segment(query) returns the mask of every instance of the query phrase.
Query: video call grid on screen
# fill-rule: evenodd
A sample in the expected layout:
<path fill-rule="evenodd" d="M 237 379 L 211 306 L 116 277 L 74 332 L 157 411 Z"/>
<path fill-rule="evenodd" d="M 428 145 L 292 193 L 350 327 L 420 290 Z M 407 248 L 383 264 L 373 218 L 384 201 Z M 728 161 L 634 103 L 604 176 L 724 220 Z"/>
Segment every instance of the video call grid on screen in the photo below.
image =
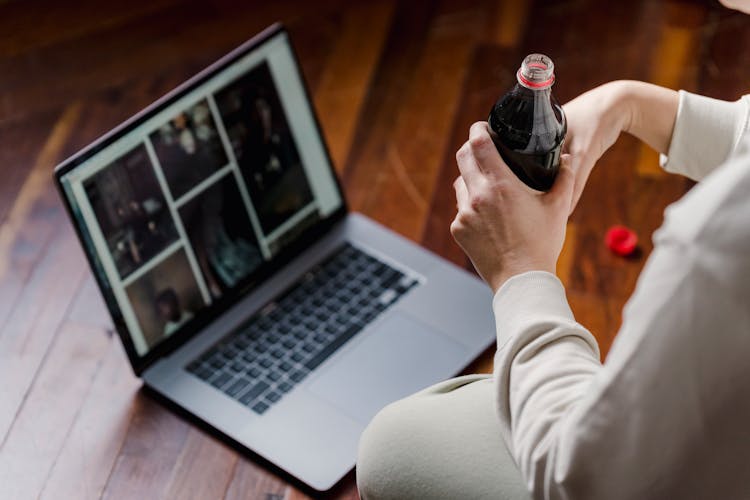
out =
<path fill-rule="evenodd" d="M 83 232 L 98 256 L 96 267 L 101 267 L 139 355 L 144 356 L 152 347 L 190 321 L 198 311 L 212 303 L 274 255 L 304 229 L 338 209 L 342 203 L 285 35 L 278 36 L 234 63 L 61 178 L 76 215 L 83 223 Z M 295 110 L 293 120 L 288 110 Z"/>

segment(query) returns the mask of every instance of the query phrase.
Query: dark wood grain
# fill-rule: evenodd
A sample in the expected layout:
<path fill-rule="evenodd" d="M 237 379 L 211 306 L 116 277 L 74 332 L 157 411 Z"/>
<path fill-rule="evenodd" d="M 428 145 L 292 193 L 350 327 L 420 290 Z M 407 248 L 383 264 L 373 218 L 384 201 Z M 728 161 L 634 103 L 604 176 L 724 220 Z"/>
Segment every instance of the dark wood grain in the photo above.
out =
<path fill-rule="evenodd" d="M 636 0 L 629 2 L 501 0 L 247 1 L 58 2 L 33 0 L 0 2 L 0 378 L 0 498 L 308 498 L 309 494 L 251 457 L 238 452 L 139 390 L 140 382 L 132 373 L 51 181 L 51 167 L 272 22 L 287 23 L 351 206 L 468 270 L 472 267 L 447 230 L 456 210 L 452 183 L 457 174 L 454 153 L 466 138 L 471 122 L 484 119 L 493 101 L 513 83 L 515 69 L 525 53 L 546 51 L 557 64 L 556 96 L 563 102 L 594 86 L 610 80 L 634 78 L 734 101 L 746 91 L 750 76 L 750 19 L 707 0 Z M 557 268 L 577 319 L 596 335 L 605 357 L 620 325 L 621 311 L 652 248 L 649 235 L 661 224 L 664 208 L 693 186 L 684 179 L 662 173 L 655 153 L 624 136 L 602 157 L 568 226 L 568 237 Z M 632 260 L 615 257 L 602 244 L 603 233 L 613 223 L 631 225 L 641 236 L 641 254 Z M 342 499 L 358 498 L 352 473 L 327 496 Z M 491 371 L 491 349 L 466 371 Z"/>

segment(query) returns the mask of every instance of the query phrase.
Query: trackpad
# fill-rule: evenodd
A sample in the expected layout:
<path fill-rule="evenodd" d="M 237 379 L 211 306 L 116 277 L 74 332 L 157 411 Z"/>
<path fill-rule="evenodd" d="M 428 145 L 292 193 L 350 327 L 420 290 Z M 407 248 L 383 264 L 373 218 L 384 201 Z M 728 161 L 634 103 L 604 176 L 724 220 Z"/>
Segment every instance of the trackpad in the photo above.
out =
<path fill-rule="evenodd" d="M 365 340 L 347 352 L 312 383 L 308 390 L 365 424 L 384 406 L 453 375 L 467 362 L 467 349 L 444 335 L 401 313 L 395 313 L 383 321 Z"/>

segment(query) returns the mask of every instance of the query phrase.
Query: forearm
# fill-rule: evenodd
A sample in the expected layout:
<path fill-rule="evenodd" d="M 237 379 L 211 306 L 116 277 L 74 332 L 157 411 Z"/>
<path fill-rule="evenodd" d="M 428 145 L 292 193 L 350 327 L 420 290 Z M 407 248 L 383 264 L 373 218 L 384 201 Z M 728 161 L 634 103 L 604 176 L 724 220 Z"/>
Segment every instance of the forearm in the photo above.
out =
<path fill-rule="evenodd" d="M 498 349 L 495 359 L 495 379 L 502 432 L 530 489 L 534 492 L 535 498 L 561 498 L 564 487 L 554 484 L 559 475 L 558 470 L 571 462 L 565 455 L 571 450 L 567 445 L 561 450 L 559 444 L 565 433 L 560 430 L 572 409 L 590 393 L 591 381 L 601 368 L 598 346 L 593 336 L 575 320 L 566 300 L 562 284 L 550 273 L 532 272 L 517 276 L 508 281 L 496 295 L 493 304 L 497 325 Z"/>
<path fill-rule="evenodd" d="M 742 136 L 747 135 L 750 110 L 747 97 L 733 102 L 719 100 L 683 91 L 678 92 L 647 83 L 634 81 L 612 82 L 615 104 L 610 111 L 625 116 L 622 130 L 640 139 L 662 154 L 661 163 L 665 170 L 699 180 L 725 162 L 735 150 Z"/>

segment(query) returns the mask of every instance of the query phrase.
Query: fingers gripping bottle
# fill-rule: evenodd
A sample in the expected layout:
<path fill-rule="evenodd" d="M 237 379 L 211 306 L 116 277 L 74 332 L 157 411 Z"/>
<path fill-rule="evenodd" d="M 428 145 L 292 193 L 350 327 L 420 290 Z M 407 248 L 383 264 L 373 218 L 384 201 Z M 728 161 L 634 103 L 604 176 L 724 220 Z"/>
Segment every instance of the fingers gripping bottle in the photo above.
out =
<path fill-rule="evenodd" d="M 552 95 L 551 88 L 555 80 L 553 61 L 543 54 L 531 54 L 526 57 L 517 73 L 517 85 L 496 102 L 490 113 L 488 121 L 495 146 L 505 162 L 522 181 L 532 188 L 541 191 L 548 191 L 553 184 L 560 167 L 560 157 L 567 129 L 567 125 L 563 109 Z"/>

